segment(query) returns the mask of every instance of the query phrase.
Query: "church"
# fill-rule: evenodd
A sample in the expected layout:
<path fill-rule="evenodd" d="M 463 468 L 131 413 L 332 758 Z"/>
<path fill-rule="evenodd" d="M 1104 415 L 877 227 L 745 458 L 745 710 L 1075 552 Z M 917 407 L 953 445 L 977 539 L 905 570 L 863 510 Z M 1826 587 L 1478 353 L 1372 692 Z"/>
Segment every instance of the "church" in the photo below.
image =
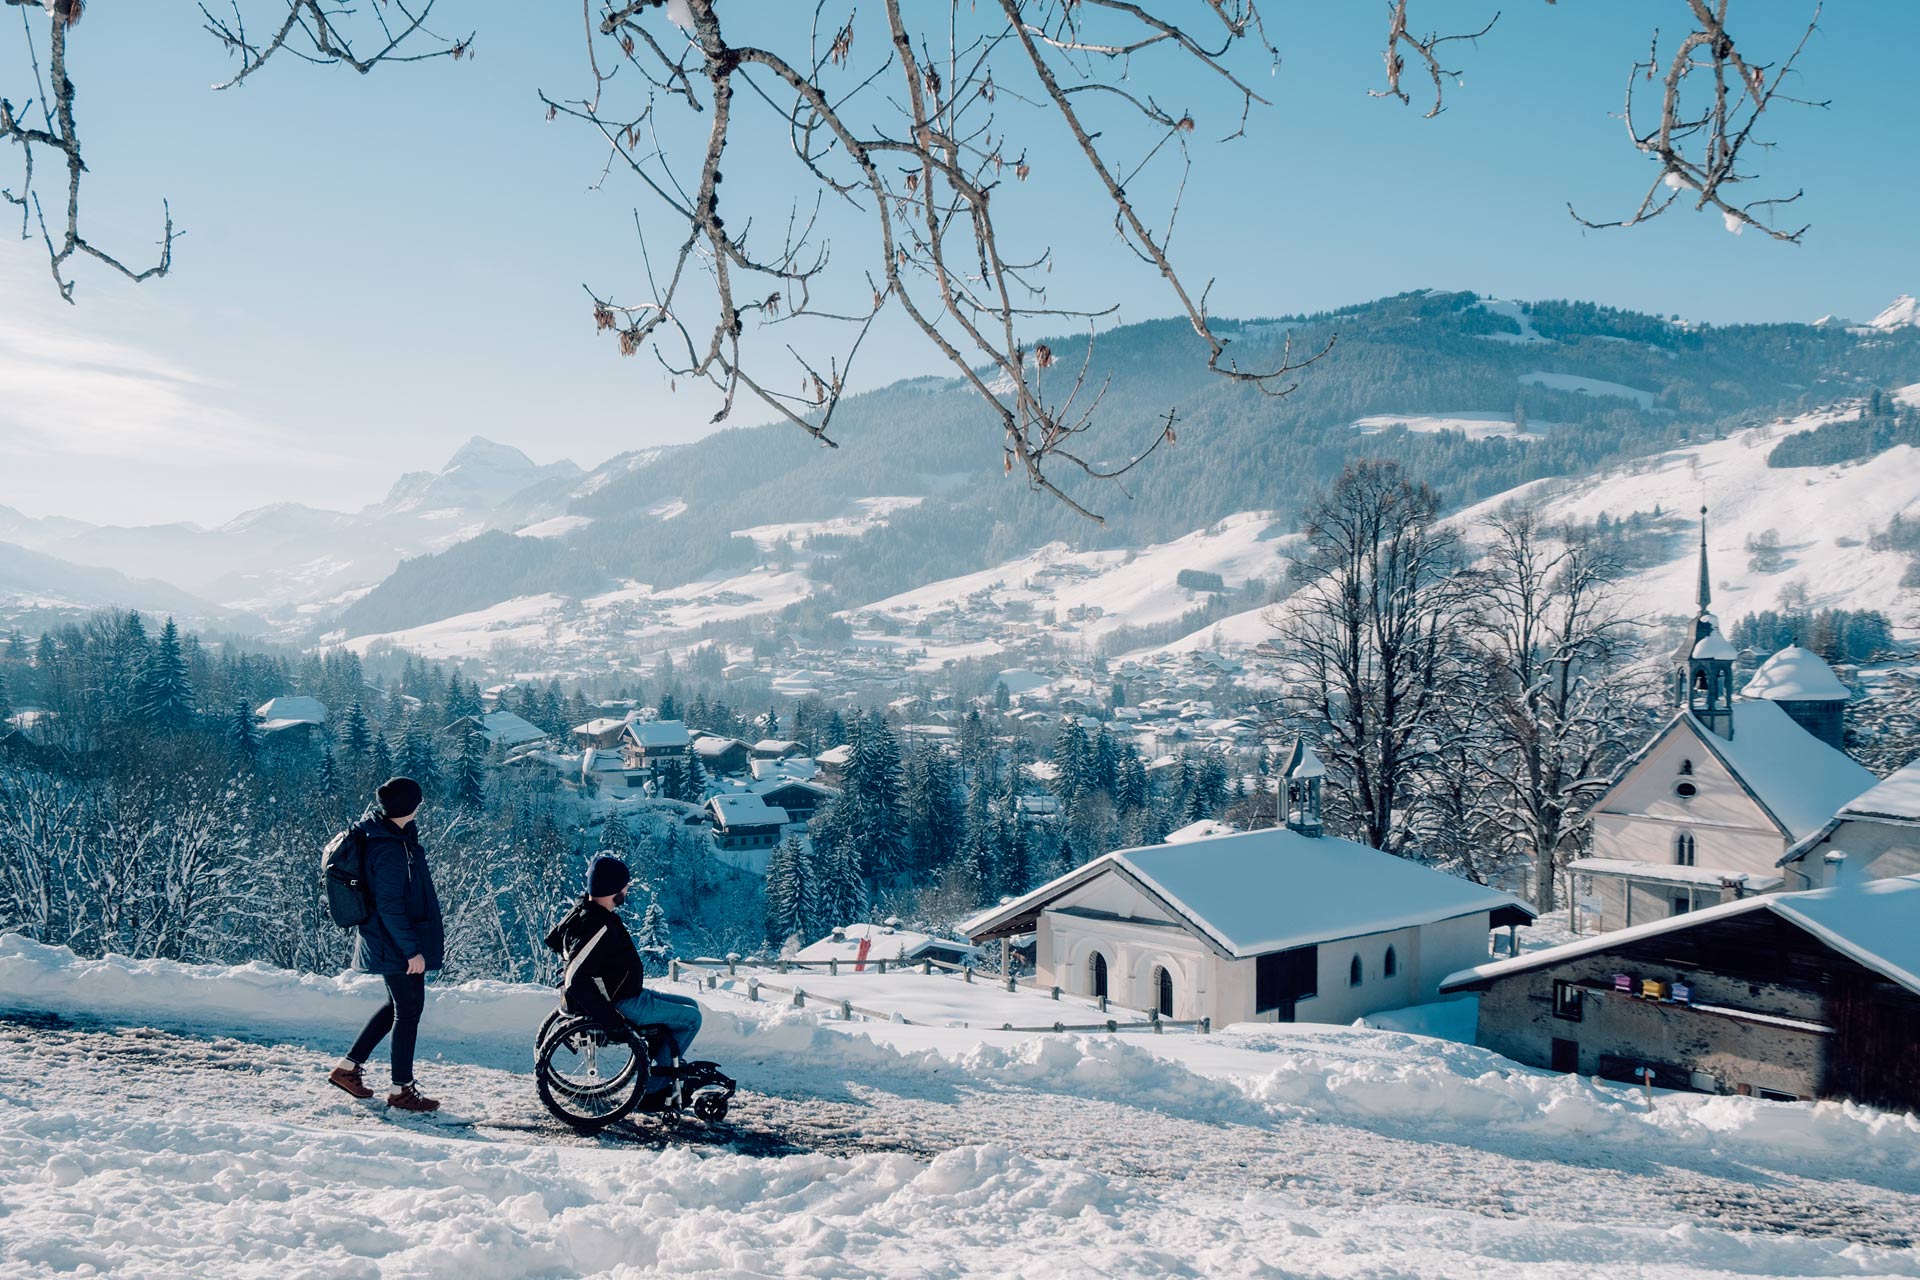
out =
<path fill-rule="evenodd" d="M 1569 867 L 1591 890 L 1587 904 L 1597 903 L 1600 931 L 1627 928 L 1752 895 L 1808 887 L 1810 878 L 1793 858 L 1831 832 L 1834 817 L 1879 781 L 1843 751 L 1844 706 L 1850 694 L 1820 656 L 1795 646 L 1774 655 L 1735 695 L 1735 651 L 1712 612 L 1703 507 L 1696 610 L 1673 662 L 1673 715 L 1649 742 L 1625 762 L 1592 810 L 1592 853 Z M 1590 933 L 1597 925 L 1589 918 L 1580 927 Z"/>

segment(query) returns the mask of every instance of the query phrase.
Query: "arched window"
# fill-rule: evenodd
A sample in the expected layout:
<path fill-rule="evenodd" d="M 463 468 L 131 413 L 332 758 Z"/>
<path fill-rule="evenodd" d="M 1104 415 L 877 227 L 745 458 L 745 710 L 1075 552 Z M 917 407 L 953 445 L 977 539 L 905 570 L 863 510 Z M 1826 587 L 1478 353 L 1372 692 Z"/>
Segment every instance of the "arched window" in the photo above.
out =
<path fill-rule="evenodd" d="M 1360 986 L 1363 979 L 1363 968 L 1361 958 L 1356 954 L 1350 962 L 1349 975 L 1349 986 Z"/>
<path fill-rule="evenodd" d="M 1160 966 L 1156 971 L 1155 977 L 1157 1008 L 1162 1017 L 1169 1018 L 1173 1016 L 1174 989 L 1170 970 Z"/>
<path fill-rule="evenodd" d="M 1096 999 L 1108 996 L 1108 976 L 1107 963 L 1103 954 L 1096 951 L 1092 955 L 1090 963 L 1091 975 L 1091 993 Z"/>
<path fill-rule="evenodd" d="M 1397 975 L 1397 955 L 1394 947 L 1390 946 L 1386 950 L 1383 965 L 1383 976 L 1391 978 Z"/>
<path fill-rule="evenodd" d="M 1690 867 L 1695 866 L 1695 839 L 1689 832 L 1679 832 L 1674 839 L 1674 858 L 1676 865 Z"/>
<path fill-rule="evenodd" d="M 1682 776 L 1693 774 L 1693 762 L 1689 759 L 1683 759 L 1679 771 Z"/>

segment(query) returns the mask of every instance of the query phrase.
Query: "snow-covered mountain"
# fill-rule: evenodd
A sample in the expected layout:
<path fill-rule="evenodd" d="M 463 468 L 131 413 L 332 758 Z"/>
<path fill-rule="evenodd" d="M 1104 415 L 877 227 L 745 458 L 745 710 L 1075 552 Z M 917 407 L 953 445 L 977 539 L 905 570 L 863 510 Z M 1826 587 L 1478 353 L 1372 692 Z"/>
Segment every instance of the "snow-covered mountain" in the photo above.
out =
<path fill-rule="evenodd" d="M 631 471 L 636 455 L 620 455 L 589 474 L 570 460 L 538 465 L 518 449 L 474 436 L 439 471 L 407 473 L 398 479 L 383 498 L 354 513 L 324 510 L 297 503 L 279 503 L 252 509 L 213 529 L 185 523 L 143 526 L 90 526 L 76 521 L 34 520 L 0 507 L 0 536 L 80 564 L 177 585 L 181 594 L 203 597 L 234 613 L 255 615 L 285 629 L 303 627 L 380 582 L 406 557 L 432 553 L 491 529 L 515 529 L 560 515 L 578 491 Z"/>
<path fill-rule="evenodd" d="M 27 547 L 0 541 L 0 620 L 34 619 L 42 622 L 51 616 L 112 606 L 177 615 L 193 626 L 230 626 L 235 621 L 223 610 L 165 582 L 131 578 L 114 570 L 72 563 Z"/>
<path fill-rule="evenodd" d="M 1869 329 L 1885 330 L 1920 325 L 1920 300 L 1910 294 L 1903 294 L 1863 326 Z"/>

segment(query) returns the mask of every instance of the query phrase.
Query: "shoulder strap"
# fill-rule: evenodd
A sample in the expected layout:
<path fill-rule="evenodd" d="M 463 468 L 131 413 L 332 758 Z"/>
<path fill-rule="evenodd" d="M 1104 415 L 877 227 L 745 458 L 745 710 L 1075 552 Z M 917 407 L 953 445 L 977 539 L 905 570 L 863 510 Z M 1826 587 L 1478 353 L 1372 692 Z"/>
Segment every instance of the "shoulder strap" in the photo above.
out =
<path fill-rule="evenodd" d="M 571 986 L 578 971 L 595 946 L 606 933 L 604 924 L 570 961 L 564 973 L 564 984 Z"/>

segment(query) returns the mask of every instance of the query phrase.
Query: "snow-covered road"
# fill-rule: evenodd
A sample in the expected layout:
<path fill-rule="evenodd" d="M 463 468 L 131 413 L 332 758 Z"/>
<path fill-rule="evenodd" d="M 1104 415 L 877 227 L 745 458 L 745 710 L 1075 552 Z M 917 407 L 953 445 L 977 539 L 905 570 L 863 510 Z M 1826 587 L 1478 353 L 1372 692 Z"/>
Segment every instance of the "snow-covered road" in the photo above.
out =
<path fill-rule="evenodd" d="M 86 961 L 0 939 L 0 1009 L 34 1008 L 0 1016 L 0 1275 L 174 1276 L 881 1276 L 1920 1276 L 1920 1123 L 1855 1110 L 1671 1098 L 1649 1115 L 1637 1099 L 1516 1068 L 1476 1049 L 1390 1032 L 1327 1028 L 1238 1029 L 1216 1037 L 1015 1037 L 953 1029 L 839 1022 L 713 995 L 702 1045 L 744 1083 L 729 1126 L 664 1132 L 650 1119 L 589 1140 L 554 1125 L 533 1098 L 524 1041 L 549 995 L 495 984 L 435 989 L 425 1028 L 422 1081 L 449 1102 L 446 1121 L 398 1120 L 325 1087 L 324 1069 L 368 999 L 363 986 L 265 971 Z"/>

